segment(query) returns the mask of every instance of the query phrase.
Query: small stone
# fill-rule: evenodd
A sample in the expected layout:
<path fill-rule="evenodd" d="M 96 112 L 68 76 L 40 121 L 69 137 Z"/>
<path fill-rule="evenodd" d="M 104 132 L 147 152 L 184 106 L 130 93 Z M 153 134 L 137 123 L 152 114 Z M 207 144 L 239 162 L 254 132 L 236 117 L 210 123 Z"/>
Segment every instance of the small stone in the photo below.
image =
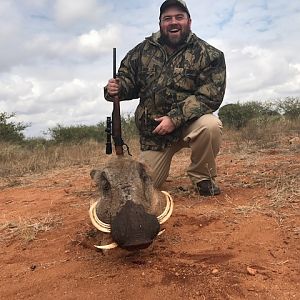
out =
<path fill-rule="evenodd" d="M 34 264 L 33 263 L 30 267 L 30 270 L 33 271 L 35 270 L 37 266 Z"/>
<path fill-rule="evenodd" d="M 212 274 L 216 275 L 215 274 L 219 273 L 219 270 L 217 269 L 213 269 L 212 272 Z"/>
<path fill-rule="evenodd" d="M 255 276 L 257 272 L 257 270 L 253 268 L 249 267 L 247 267 L 247 270 L 248 274 L 253 275 L 251 276 Z"/>

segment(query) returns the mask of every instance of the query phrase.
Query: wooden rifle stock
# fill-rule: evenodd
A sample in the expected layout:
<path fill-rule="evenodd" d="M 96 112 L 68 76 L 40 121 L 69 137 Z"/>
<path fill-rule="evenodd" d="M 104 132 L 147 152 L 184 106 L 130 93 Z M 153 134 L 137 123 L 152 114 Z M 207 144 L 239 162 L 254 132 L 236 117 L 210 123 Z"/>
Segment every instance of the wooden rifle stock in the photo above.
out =
<path fill-rule="evenodd" d="M 120 103 L 118 95 L 114 97 L 113 105 L 112 122 L 112 136 L 114 141 L 115 147 L 115 151 L 117 155 L 123 155 L 123 147 L 124 143 L 122 139 L 121 125 L 120 108 Z M 113 78 L 116 79 L 116 48 L 113 48 Z"/>

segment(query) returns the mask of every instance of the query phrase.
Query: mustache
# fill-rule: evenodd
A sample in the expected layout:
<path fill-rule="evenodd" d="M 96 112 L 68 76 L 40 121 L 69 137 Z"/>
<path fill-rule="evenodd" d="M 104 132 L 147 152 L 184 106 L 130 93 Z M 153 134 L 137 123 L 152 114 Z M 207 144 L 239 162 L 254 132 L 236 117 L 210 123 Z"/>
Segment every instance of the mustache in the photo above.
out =
<path fill-rule="evenodd" d="M 172 24 L 168 26 L 167 29 L 167 30 L 171 30 L 175 29 L 180 30 L 182 29 L 180 25 L 174 24 Z"/>

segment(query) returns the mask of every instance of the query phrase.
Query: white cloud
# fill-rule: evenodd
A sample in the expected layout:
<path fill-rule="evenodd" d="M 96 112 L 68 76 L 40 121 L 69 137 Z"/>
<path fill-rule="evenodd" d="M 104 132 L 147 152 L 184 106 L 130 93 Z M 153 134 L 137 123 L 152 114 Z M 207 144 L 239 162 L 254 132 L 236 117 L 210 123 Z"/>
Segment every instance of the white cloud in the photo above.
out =
<path fill-rule="evenodd" d="M 113 25 L 108 25 L 107 27 L 101 30 L 97 31 L 93 29 L 89 33 L 81 35 L 78 39 L 79 49 L 82 53 L 87 54 L 92 54 L 94 55 L 101 52 L 110 50 L 114 47 L 116 47 L 121 39 L 121 32 L 119 26 Z"/>
<path fill-rule="evenodd" d="M 227 61 L 228 77 L 227 95 L 231 101 L 255 99 L 274 98 L 298 94 L 300 95 L 300 86 L 296 84 L 299 82 L 300 70 L 292 64 L 291 65 L 285 56 L 280 56 L 276 50 L 265 49 L 258 46 L 247 46 L 240 49 L 231 49 L 226 52 Z M 286 89 L 287 86 L 295 88 Z"/>
<path fill-rule="evenodd" d="M 21 2 L 29 7 L 39 8 L 43 8 L 47 3 L 50 0 L 16 0 L 19 1 L 23 1 Z"/>
<path fill-rule="evenodd" d="M 106 10 L 104 6 L 100 4 L 95 0 L 56 0 L 54 7 L 55 15 L 58 22 L 64 25 L 71 25 L 77 22 L 81 22 L 86 21 L 95 20 L 102 17 L 102 15 Z"/>
<path fill-rule="evenodd" d="M 40 34 L 35 36 L 29 41 L 24 44 L 24 49 L 27 56 L 28 60 L 33 61 L 41 62 L 41 58 L 43 61 L 50 60 L 62 61 L 64 63 L 70 62 L 71 63 L 81 62 L 82 60 L 97 59 L 104 53 L 110 53 L 112 48 L 118 46 L 122 40 L 121 32 L 118 25 L 113 25 L 109 24 L 104 28 L 100 30 L 91 29 L 88 33 L 84 33 L 78 36 L 70 36 L 66 37 L 62 36 L 52 36 L 44 34 Z"/>
<path fill-rule="evenodd" d="M 8 101 L 20 99 L 19 98 L 25 97 L 25 95 L 33 95 L 33 85 L 31 81 L 16 75 L 13 75 L 0 81 L 0 98 L 8 103 Z M 10 103 L 11 106 L 14 103 Z"/>

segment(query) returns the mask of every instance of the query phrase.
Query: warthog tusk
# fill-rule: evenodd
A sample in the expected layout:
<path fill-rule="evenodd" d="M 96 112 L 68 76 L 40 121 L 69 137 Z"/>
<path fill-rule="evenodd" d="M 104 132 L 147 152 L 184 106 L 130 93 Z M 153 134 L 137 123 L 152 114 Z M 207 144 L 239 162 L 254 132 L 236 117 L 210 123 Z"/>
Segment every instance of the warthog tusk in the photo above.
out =
<path fill-rule="evenodd" d="M 162 230 L 156 235 L 159 236 L 165 232 L 165 229 Z"/>
<path fill-rule="evenodd" d="M 165 194 L 165 193 L 167 193 L 162 191 L 163 194 L 164 192 L 165 196 L 166 196 L 166 206 L 163 212 L 157 217 L 158 221 L 159 221 L 166 216 L 169 211 L 170 209 L 170 205 L 169 196 L 168 198 L 169 194 Z"/>
<path fill-rule="evenodd" d="M 89 210 L 89 215 L 92 223 L 98 230 L 106 233 L 110 233 L 111 232 L 111 228 L 110 224 L 105 223 L 100 220 L 97 216 L 96 212 L 96 208 L 97 202 L 96 202 L 92 204 Z"/>
<path fill-rule="evenodd" d="M 94 246 L 99 249 L 104 250 L 108 250 L 113 249 L 118 247 L 118 244 L 114 242 L 113 243 L 106 245 L 99 246 L 95 245 Z"/>
<path fill-rule="evenodd" d="M 98 217 L 96 213 L 96 206 L 98 202 L 94 202 L 91 206 L 89 210 L 89 214 L 92 224 L 100 231 L 107 233 L 111 233 L 111 228 L 110 224 L 105 223 L 101 221 Z M 164 191 L 161 192 L 166 196 L 166 198 L 167 204 L 162 214 L 157 217 L 158 221 L 159 221 L 160 225 L 166 222 L 170 217 L 173 211 L 174 205 L 173 200 L 170 194 Z M 93 245 L 97 248 L 103 250 L 109 250 L 118 247 L 117 243 L 113 242 L 113 243 L 105 245 L 97 246 L 99 245 Z M 165 229 L 163 229 L 156 235 L 159 236 L 163 233 L 164 233 Z"/>
<path fill-rule="evenodd" d="M 167 202 L 166 207 L 163 213 L 157 217 L 158 221 L 159 221 L 160 225 L 164 223 L 169 219 L 172 214 L 174 206 L 173 200 L 170 194 L 164 191 L 161 192 L 166 196 L 166 198 Z"/>

